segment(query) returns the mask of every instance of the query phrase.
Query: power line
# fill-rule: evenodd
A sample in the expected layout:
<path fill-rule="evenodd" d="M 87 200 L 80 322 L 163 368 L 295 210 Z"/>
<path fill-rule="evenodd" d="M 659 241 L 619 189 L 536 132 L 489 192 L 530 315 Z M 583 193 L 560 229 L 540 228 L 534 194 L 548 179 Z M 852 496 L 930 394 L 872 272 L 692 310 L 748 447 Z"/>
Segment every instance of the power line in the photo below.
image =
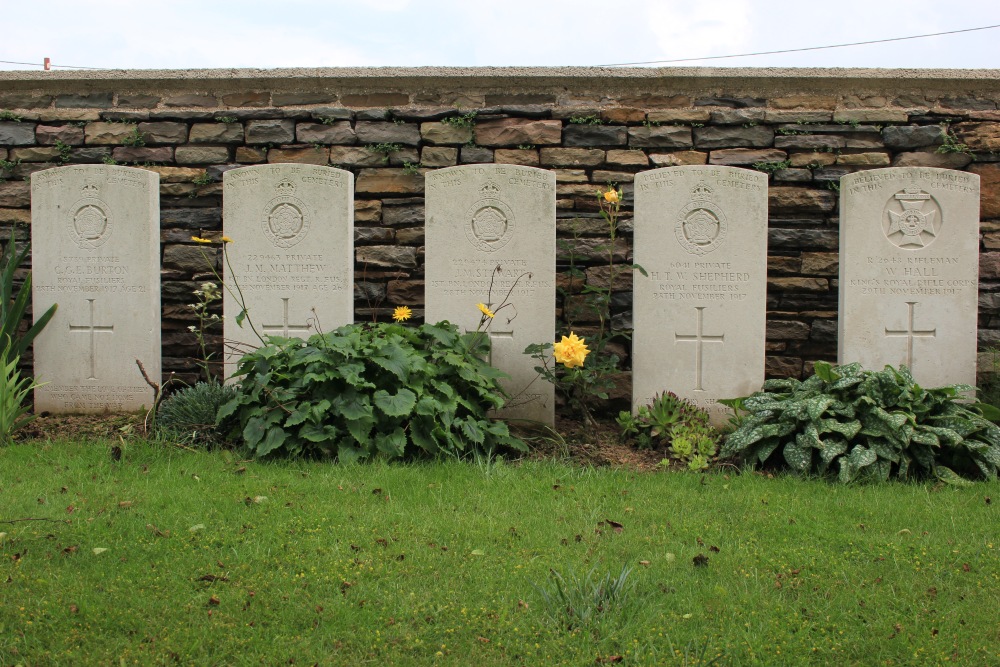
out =
<path fill-rule="evenodd" d="M 55 68 L 87 69 L 99 70 L 105 68 L 82 66 L 50 64 L 50 67 Z M 45 63 L 41 63 L 21 62 L 0 60 L 0 64 L 7 64 L 24 65 L 40 67 L 45 67 Z"/>
<path fill-rule="evenodd" d="M 856 46 L 908 40 L 992 29 L 1000 27 L 1000 24 L 942 32 L 910 36 L 832 45 L 749 53 L 715 56 L 708 56 L 697 58 L 686 58 L 667 60 L 637 62 L 600 65 L 600 67 L 616 67 L 642 65 L 663 64 L 744 57 L 800 52 Z"/>

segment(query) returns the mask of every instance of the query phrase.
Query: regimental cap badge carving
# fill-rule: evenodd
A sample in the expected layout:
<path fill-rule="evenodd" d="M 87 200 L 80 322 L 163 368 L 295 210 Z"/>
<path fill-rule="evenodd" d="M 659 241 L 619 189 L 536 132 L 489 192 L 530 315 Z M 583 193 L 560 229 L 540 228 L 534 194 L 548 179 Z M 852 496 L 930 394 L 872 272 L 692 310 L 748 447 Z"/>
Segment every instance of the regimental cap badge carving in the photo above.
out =
<path fill-rule="evenodd" d="M 297 188 L 292 178 L 285 176 L 274 185 L 275 196 L 264 207 L 262 218 L 262 230 L 266 238 L 278 248 L 289 248 L 301 242 L 310 229 L 312 214 L 305 202 L 294 196 Z"/>
<path fill-rule="evenodd" d="M 79 186 L 80 197 L 70 208 L 69 217 L 67 221 L 67 230 L 74 243 L 81 249 L 93 250 L 105 244 L 113 231 L 114 221 L 109 205 L 100 199 L 101 186 L 100 181 L 87 177 Z"/>
<path fill-rule="evenodd" d="M 495 182 L 491 181 L 487 181 L 480 189 L 481 195 L 485 197 L 493 197 L 497 196 L 501 193 L 501 189 Z"/>
<path fill-rule="evenodd" d="M 888 200 L 882 222 L 884 232 L 888 240 L 898 247 L 913 250 L 924 248 L 938 236 L 942 222 L 940 207 L 931 195 L 917 187 L 910 186 L 899 191 Z"/>
<path fill-rule="evenodd" d="M 703 179 L 691 188 L 691 200 L 680 212 L 675 225 L 675 237 L 682 247 L 689 253 L 700 256 L 708 253 L 720 246 L 727 236 L 728 223 L 724 212 L 714 200 L 714 189 Z"/>
<path fill-rule="evenodd" d="M 704 180 L 695 185 L 691 192 L 693 202 L 694 201 L 708 201 L 712 199 L 714 194 L 713 190 Z"/>
<path fill-rule="evenodd" d="M 487 180 L 479 189 L 480 197 L 467 212 L 467 220 L 465 228 L 467 238 L 476 249 L 483 252 L 494 252 L 505 246 L 512 239 L 515 222 L 515 217 L 511 208 L 499 198 L 502 192 L 500 186 L 492 180 Z"/>

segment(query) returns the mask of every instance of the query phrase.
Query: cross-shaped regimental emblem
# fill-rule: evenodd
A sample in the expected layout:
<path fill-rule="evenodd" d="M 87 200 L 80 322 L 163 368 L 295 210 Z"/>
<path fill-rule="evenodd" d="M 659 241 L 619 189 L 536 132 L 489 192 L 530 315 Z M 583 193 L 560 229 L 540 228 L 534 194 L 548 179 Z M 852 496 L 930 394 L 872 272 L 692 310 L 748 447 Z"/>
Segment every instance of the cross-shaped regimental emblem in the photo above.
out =
<path fill-rule="evenodd" d="M 696 343 L 695 352 L 695 391 L 703 391 L 703 343 L 724 343 L 724 334 L 720 335 L 706 335 L 703 331 L 703 313 L 705 306 L 701 307 L 695 307 L 696 313 L 696 333 L 692 334 L 683 334 L 675 333 L 675 343 L 680 342 L 692 342 Z"/>
<path fill-rule="evenodd" d="M 94 319 L 95 299 L 87 299 L 89 306 L 89 325 L 69 325 L 69 332 L 88 333 L 90 337 L 89 345 L 90 373 L 88 379 L 96 380 L 96 333 L 106 333 L 113 334 L 114 330 L 114 325 L 94 325 Z"/>
<path fill-rule="evenodd" d="M 906 302 L 908 309 L 907 330 L 892 330 L 885 328 L 885 337 L 906 337 L 906 348 L 905 365 L 912 370 L 913 366 L 913 352 L 914 338 L 921 337 L 936 338 L 936 329 L 924 330 L 918 330 L 914 328 L 915 308 L 918 302 Z"/>
<path fill-rule="evenodd" d="M 265 324 L 261 327 L 265 333 L 280 333 L 283 337 L 288 338 L 291 331 L 309 332 L 312 328 L 309 323 L 296 325 L 289 323 L 289 304 L 290 298 L 282 298 L 283 304 L 283 322 L 280 324 Z"/>

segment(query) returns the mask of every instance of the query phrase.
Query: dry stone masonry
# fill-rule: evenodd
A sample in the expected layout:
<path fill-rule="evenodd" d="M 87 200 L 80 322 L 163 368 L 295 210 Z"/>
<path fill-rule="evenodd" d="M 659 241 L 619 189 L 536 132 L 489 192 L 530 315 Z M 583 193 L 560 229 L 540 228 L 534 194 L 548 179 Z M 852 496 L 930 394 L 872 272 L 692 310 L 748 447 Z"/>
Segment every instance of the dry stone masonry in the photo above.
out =
<path fill-rule="evenodd" d="M 841 178 L 841 249 L 839 363 L 861 362 L 865 367 L 879 369 L 887 364 L 910 367 L 916 380 L 925 386 L 959 383 L 975 384 L 976 373 L 976 334 L 978 287 L 979 177 L 973 174 L 934 168 L 909 167 L 869 170 Z"/>
<path fill-rule="evenodd" d="M 158 176 L 151 171 L 127 167 L 82 165 L 45 170 L 32 175 L 33 307 L 35 314 L 43 313 L 54 303 L 59 304 L 56 313 L 34 343 L 34 375 L 44 385 L 34 390 L 36 412 L 89 413 L 128 411 L 151 407 L 155 394 L 142 376 L 137 360 L 151 380 L 158 383 L 161 371 L 159 258 L 156 243 L 159 206 Z"/>
<path fill-rule="evenodd" d="M 759 389 L 764 380 L 767 234 L 767 174 L 735 167 L 688 166 L 657 169 L 637 174 L 635 181 L 635 262 L 646 271 L 634 273 L 633 325 L 633 409 L 651 402 L 655 395 L 668 389 L 708 410 L 717 425 L 726 422 L 728 410 L 716 400 L 746 395 Z"/>
<path fill-rule="evenodd" d="M 224 327 L 226 342 L 226 376 L 232 375 L 241 354 L 260 345 L 259 336 L 305 337 L 353 322 L 353 174 L 343 170 L 314 165 L 278 164 L 246 167 L 227 171 L 223 176 L 224 227 L 228 257 L 226 275 L 231 287 L 239 286 L 239 293 L 227 289 L 224 295 Z M 250 320 L 239 325 L 236 318 L 245 306 Z"/>
<path fill-rule="evenodd" d="M 596 191 L 614 182 L 625 189 L 624 234 L 611 252 L 617 261 L 630 261 L 634 247 L 628 215 L 636 174 L 655 168 L 698 165 L 750 168 L 768 177 L 766 375 L 800 376 L 811 371 L 813 361 L 837 359 L 840 222 L 838 190 L 841 177 L 888 167 L 942 168 L 979 176 L 981 192 L 977 342 L 981 353 L 1000 340 L 1000 73 L 973 71 L 626 69 L 526 69 L 436 70 L 431 68 L 286 71 L 112 72 L 0 72 L 0 231 L 31 221 L 28 178 L 35 172 L 67 165 L 127 164 L 159 175 L 163 372 L 195 380 L 192 291 L 211 276 L 191 235 L 217 239 L 222 233 L 222 174 L 238 166 L 289 164 L 333 166 L 354 174 L 354 319 L 388 318 L 394 305 L 408 305 L 422 317 L 426 274 L 424 170 L 485 163 L 542 168 L 554 173 L 557 228 L 557 317 L 576 304 L 583 284 L 607 284 L 605 228 L 597 212 Z M 611 318 L 616 330 L 632 329 L 632 284 L 628 275 L 613 286 Z M 614 397 L 620 408 L 629 404 L 631 383 L 625 374 Z M 222 337 L 215 332 L 210 342 L 221 357 Z M 583 278 L 568 276 L 571 255 Z M 925 328 L 918 305 L 913 327 Z M 624 371 L 634 365 L 623 347 Z M 906 328 L 906 313 L 892 327 Z"/>
<path fill-rule="evenodd" d="M 534 369 L 538 361 L 522 353 L 529 344 L 551 342 L 555 334 L 555 173 L 532 167 L 501 165 L 468 165 L 438 170 L 427 174 L 426 269 L 426 316 L 429 321 L 448 320 L 467 332 L 483 331 L 490 338 L 490 363 L 511 376 L 502 383 L 511 398 L 500 414 L 506 418 L 529 419 L 552 425 L 554 421 L 554 391 L 551 384 L 540 380 Z M 481 303 L 496 316 L 491 319 L 485 317 L 477 306 Z"/>

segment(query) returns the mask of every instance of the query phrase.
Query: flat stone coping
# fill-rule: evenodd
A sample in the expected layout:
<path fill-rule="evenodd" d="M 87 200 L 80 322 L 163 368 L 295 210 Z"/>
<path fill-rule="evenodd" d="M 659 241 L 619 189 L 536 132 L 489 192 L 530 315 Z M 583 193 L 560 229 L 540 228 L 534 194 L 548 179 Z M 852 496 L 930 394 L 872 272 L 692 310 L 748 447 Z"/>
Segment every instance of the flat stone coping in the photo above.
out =
<path fill-rule="evenodd" d="M 627 67 L 348 67 L 344 68 L 321 68 L 138 70 L 22 70 L 0 71 L 0 90 L 55 89 L 71 81 L 91 89 L 112 87 L 133 89 L 144 85 L 159 85 L 176 90 L 190 90 L 209 87 L 213 90 L 237 89 L 244 90 L 257 86 L 301 91 L 328 89 L 333 86 L 358 90 L 436 90 L 445 88 L 539 90 L 558 85 L 569 92 L 599 88 L 612 92 L 627 90 L 725 91 L 751 94 L 755 91 L 809 93 L 814 91 L 865 93 L 923 89 L 929 85 L 936 92 L 1000 92 L 1000 69 L 891 69 L 869 68 L 741 68 L 697 67 L 655 68 Z"/>

